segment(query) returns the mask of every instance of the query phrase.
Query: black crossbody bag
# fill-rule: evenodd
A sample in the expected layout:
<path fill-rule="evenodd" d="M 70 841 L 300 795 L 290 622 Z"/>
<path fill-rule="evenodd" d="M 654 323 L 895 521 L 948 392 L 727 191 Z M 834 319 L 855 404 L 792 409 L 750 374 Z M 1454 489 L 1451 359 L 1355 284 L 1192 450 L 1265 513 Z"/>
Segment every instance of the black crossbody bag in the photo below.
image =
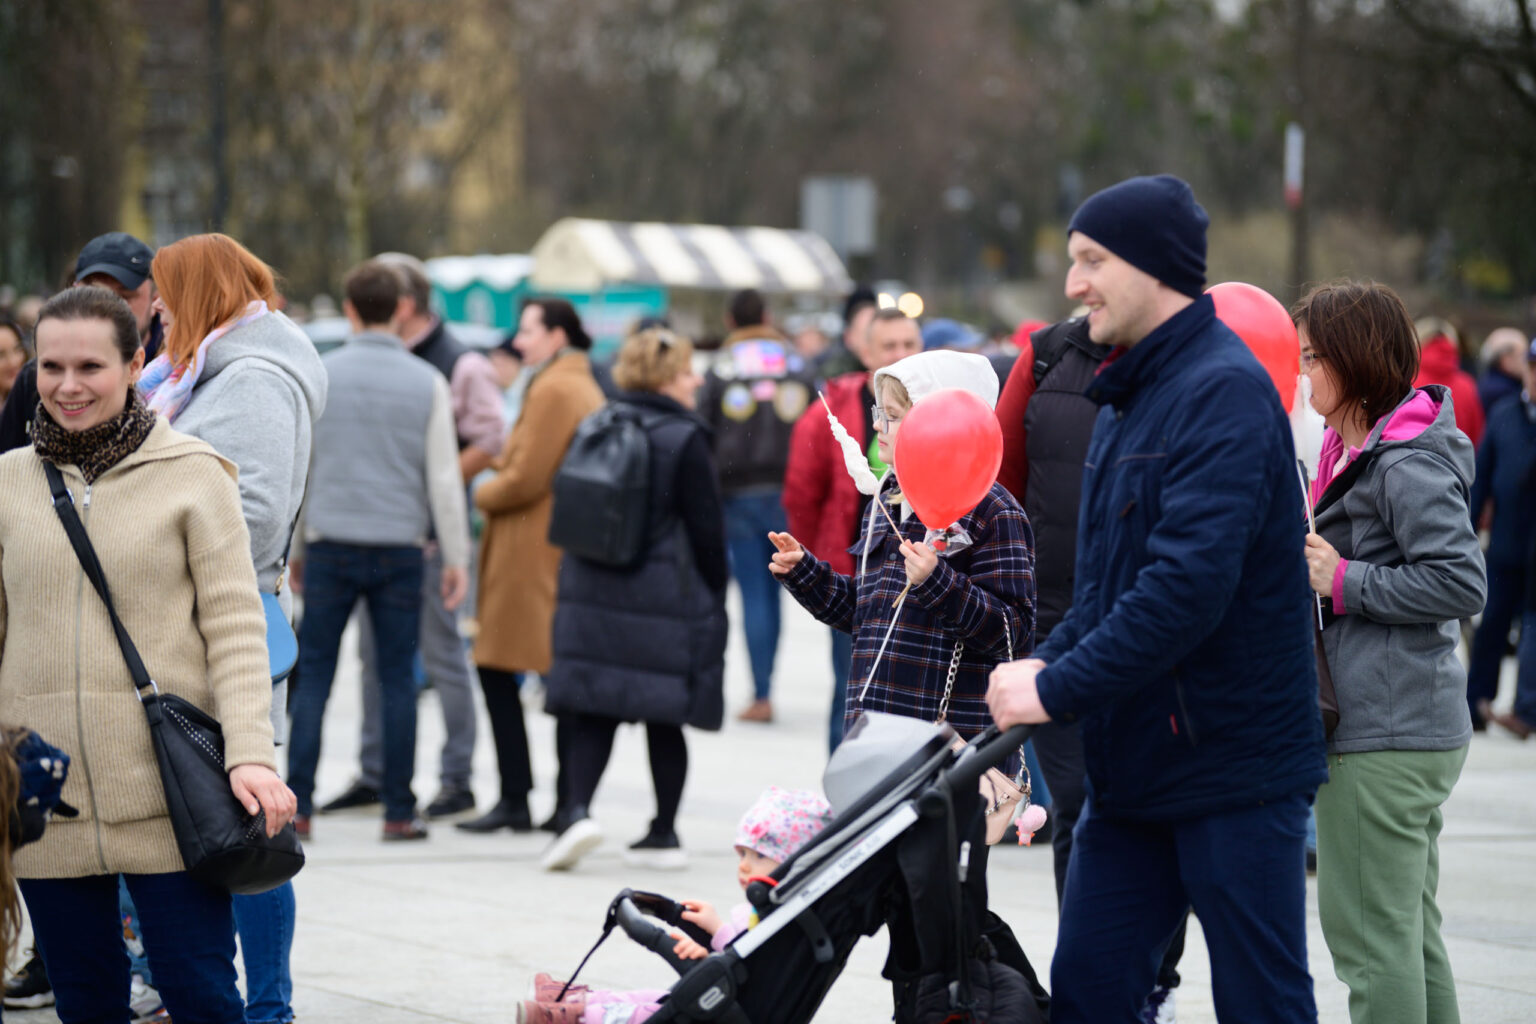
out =
<path fill-rule="evenodd" d="M 264 811 L 251 816 L 233 795 L 224 761 L 224 744 L 220 722 L 175 694 L 160 693 L 116 611 L 99 561 L 59 469 L 45 460 L 44 467 L 56 511 L 84 571 L 106 607 L 118 643 L 145 713 L 176 840 L 189 877 L 239 895 L 265 892 L 290 880 L 303 866 L 305 857 L 292 823 L 268 838 Z"/>

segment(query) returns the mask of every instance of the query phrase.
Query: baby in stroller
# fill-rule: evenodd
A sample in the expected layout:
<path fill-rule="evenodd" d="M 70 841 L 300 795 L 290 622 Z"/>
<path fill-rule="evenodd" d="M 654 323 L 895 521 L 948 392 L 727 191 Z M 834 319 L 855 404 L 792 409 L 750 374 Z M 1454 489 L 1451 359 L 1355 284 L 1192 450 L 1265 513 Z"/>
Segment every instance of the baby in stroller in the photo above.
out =
<path fill-rule="evenodd" d="M 832 818 L 831 806 L 820 795 L 804 790 L 792 790 L 770 786 L 745 813 L 738 826 L 734 844 L 738 857 L 737 880 L 743 891 L 755 879 L 764 878 L 823 830 Z M 539 973 L 533 982 L 533 998 L 520 1004 L 517 1024 L 638 1024 L 651 1018 L 667 990 L 610 991 L 572 985 Z M 679 931 L 672 934 L 678 940 L 672 952 L 685 959 L 701 959 L 722 949 L 754 924 L 752 907 L 744 902 L 733 907 L 724 919 L 708 902 L 684 899 L 682 919 L 711 936 L 710 949 Z"/>

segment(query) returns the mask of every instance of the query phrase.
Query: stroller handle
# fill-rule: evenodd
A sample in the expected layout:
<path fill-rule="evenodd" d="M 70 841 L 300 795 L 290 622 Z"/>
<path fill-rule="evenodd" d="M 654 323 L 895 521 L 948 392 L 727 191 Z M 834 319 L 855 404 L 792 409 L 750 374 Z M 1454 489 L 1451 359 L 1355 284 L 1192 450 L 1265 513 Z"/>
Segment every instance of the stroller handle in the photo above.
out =
<path fill-rule="evenodd" d="M 631 898 L 632 890 L 626 889 L 614 900 L 614 913 L 618 924 L 632 940 L 655 953 L 664 960 L 680 975 L 689 971 L 693 963 L 678 956 L 673 950 L 677 940 L 670 931 L 642 913 Z"/>
<path fill-rule="evenodd" d="M 935 783 L 933 790 L 943 789 L 951 800 L 958 794 L 975 794 L 981 775 L 1001 763 L 1027 741 L 1035 729 L 1035 725 L 1021 724 L 1000 733 L 995 724 L 990 726 L 969 743 L 971 751 Z"/>

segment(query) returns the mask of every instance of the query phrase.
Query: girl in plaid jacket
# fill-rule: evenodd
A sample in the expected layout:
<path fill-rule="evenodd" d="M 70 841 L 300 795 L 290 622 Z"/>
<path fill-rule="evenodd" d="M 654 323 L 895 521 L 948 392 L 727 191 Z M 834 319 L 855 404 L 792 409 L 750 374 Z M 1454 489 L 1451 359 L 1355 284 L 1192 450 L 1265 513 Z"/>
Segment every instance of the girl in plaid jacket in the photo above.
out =
<path fill-rule="evenodd" d="M 902 498 L 893 469 L 879 481 L 865 484 L 874 492 L 863 538 L 851 549 L 857 568 L 852 576 L 840 574 L 786 533 L 769 534 L 777 549 L 770 567 L 783 586 L 817 619 L 854 636 L 846 724 L 865 711 L 881 711 L 934 722 L 943 716 L 967 740 L 992 722 L 984 698 L 991 669 L 999 662 L 1026 656 L 1032 648 L 1035 604 L 1033 535 L 1022 506 L 998 483 L 960 523 L 974 543 L 942 558 L 924 540 L 926 529 Z M 911 407 L 941 388 L 964 388 L 995 407 L 998 391 L 997 377 L 985 357 L 949 351 L 931 351 L 908 357 L 874 375 L 875 417 L 880 456 L 889 466 L 900 423 Z M 872 678 L 870 673 L 883 642 L 887 647 Z M 897 598 L 910 582 L 910 590 L 898 610 Z M 875 504 L 886 506 L 899 532 Z"/>

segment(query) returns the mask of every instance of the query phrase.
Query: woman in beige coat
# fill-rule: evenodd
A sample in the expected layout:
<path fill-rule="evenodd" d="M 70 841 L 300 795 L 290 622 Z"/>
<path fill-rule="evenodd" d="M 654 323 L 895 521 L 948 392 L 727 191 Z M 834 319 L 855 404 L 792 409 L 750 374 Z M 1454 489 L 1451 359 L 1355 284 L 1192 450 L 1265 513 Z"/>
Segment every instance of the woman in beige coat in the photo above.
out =
<path fill-rule="evenodd" d="M 135 320 L 124 301 L 102 288 L 67 289 L 42 308 L 37 329 L 39 407 L 33 425 L 34 447 L 0 456 L 0 717 L 53 737 L 74 759 L 63 797 L 81 811 L 78 819 L 55 822 L 41 841 L 16 855 L 16 870 L 63 1023 L 128 1018 L 130 978 L 117 915 L 119 873 L 138 906 L 146 944 L 154 951 L 157 986 L 172 1017 L 180 1022 L 243 1023 L 245 1015 L 236 984 L 231 896 L 187 878 L 174 836 L 144 714 L 103 605 L 88 583 L 50 502 L 43 461 L 57 465 L 69 486 L 125 625 L 160 688 L 190 701 L 222 721 L 232 791 L 252 813 L 263 810 L 274 834 L 295 812 L 294 796 L 275 774 L 264 622 L 233 467 L 205 443 L 176 432 L 146 408 L 132 387 L 143 362 Z"/>
<path fill-rule="evenodd" d="M 518 686 L 525 671 L 546 672 L 551 660 L 551 635 L 561 554 L 548 540 L 553 478 L 580 421 L 604 403 L 587 355 L 591 342 L 571 304 L 562 299 L 534 299 L 525 304 L 514 344 L 532 373 L 520 415 L 493 467 L 497 474 L 478 488 L 474 501 L 485 517 L 479 568 L 478 633 L 473 652 L 492 725 L 501 781 L 500 801 L 483 816 L 456 826 L 468 832 L 492 832 L 505 827 L 521 832 L 532 828 L 526 797 L 533 784 Z"/>

